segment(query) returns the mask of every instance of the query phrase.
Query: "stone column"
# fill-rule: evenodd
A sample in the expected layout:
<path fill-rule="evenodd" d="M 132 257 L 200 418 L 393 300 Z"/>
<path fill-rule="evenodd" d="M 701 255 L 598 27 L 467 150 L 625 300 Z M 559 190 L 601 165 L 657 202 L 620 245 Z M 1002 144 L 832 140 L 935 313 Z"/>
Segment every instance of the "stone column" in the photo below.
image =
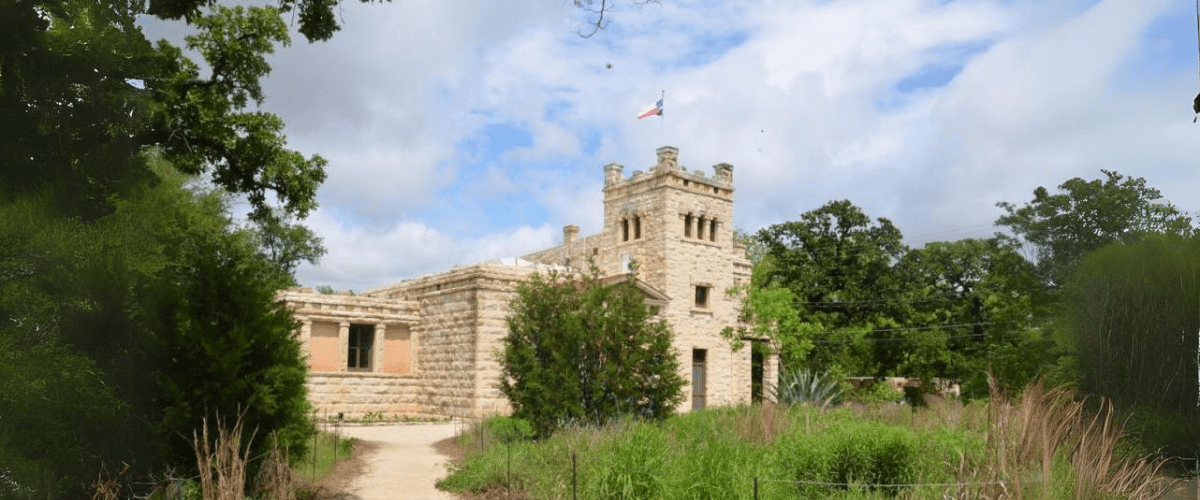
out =
<path fill-rule="evenodd" d="M 373 358 L 371 361 L 371 371 L 375 373 L 383 373 L 384 368 L 385 342 L 386 324 L 380 323 L 375 325 L 374 336 L 372 347 L 372 354 Z"/>
<path fill-rule="evenodd" d="M 763 360 L 763 399 L 773 403 L 777 403 L 776 394 L 779 376 L 779 367 L 780 367 L 778 350 L 779 348 L 778 343 L 772 342 L 772 348 Z"/>
<path fill-rule="evenodd" d="M 298 339 L 300 343 L 301 356 L 310 369 L 312 368 L 311 361 L 311 334 L 312 320 L 307 318 L 302 320 L 299 332 Z"/>
<path fill-rule="evenodd" d="M 347 321 L 340 321 L 338 335 L 339 343 L 339 354 L 340 364 L 338 368 L 338 372 L 348 372 L 348 367 L 349 328 L 351 324 Z"/>

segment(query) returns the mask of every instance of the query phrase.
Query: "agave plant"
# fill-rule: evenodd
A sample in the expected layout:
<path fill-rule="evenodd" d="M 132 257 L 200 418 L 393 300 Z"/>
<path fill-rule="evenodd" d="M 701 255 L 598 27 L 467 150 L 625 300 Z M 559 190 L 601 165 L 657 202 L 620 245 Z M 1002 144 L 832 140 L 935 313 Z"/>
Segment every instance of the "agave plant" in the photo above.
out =
<path fill-rule="evenodd" d="M 819 372 L 805 370 L 800 372 L 780 373 L 777 391 L 777 401 L 786 404 L 810 404 L 822 408 L 830 406 L 835 406 L 841 402 L 844 392 L 839 385 L 838 380 L 827 371 Z"/>

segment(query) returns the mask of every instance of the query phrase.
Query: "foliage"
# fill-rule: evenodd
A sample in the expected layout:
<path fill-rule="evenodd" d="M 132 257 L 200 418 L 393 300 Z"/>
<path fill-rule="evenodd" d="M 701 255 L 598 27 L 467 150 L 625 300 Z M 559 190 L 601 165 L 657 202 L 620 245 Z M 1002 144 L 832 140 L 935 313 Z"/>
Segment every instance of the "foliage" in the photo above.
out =
<path fill-rule="evenodd" d="M 494 438 L 504 443 L 511 443 L 532 438 L 534 435 L 533 430 L 528 421 L 518 418 L 503 416 L 495 416 L 485 421 L 486 431 Z"/>
<path fill-rule="evenodd" d="M 1156 422 L 1169 423 L 1198 415 L 1197 358 L 1197 333 L 1200 327 L 1200 239 L 1158 235 L 1131 244 L 1106 247 L 1086 256 L 1068 289 L 1068 301 L 1075 349 L 1081 373 L 1080 388 L 1089 393 L 1109 398 L 1124 409 L 1139 408 L 1133 424 L 1146 436 L 1174 434 L 1166 429 L 1157 429 Z M 1164 445 L 1180 454 L 1194 453 L 1200 446 L 1200 441 L 1193 434 L 1188 441 L 1146 443 L 1152 449 Z"/>
<path fill-rule="evenodd" d="M 538 437 L 546 437 L 565 422 L 603 423 L 623 415 L 660 419 L 669 416 L 682 398 L 683 379 L 679 374 L 679 361 L 671 345 L 672 334 L 665 320 L 651 318 L 642 293 L 630 279 L 609 285 L 601 283 L 594 268 L 591 273 L 576 280 L 553 272 L 547 276 L 536 274 L 519 286 L 511 305 L 512 313 L 508 319 L 509 334 L 502 340 L 500 389 L 513 406 L 513 416 L 531 422 Z"/>
<path fill-rule="evenodd" d="M 901 401 L 905 395 L 903 391 L 896 389 L 890 384 L 879 381 L 875 381 L 863 387 L 857 387 L 851 390 L 846 396 L 847 401 L 865 404 L 872 404 L 895 403 Z"/>
<path fill-rule="evenodd" d="M 908 284 L 909 324 L 930 325 L 929 329 L 911 333 L 932 341 L 883 344 L 875 352 L 887 354 L 902 373 L 928 381 L 936 377 L 962 381 L 964 395 L 968 397 L 986 397 L 989 391 L 988 374 L 998 379 L 1005 391 L 1017 391 L 1039 376 L 1044 367 L 1053 363 L 1056 352 L 1054 342 L 1039 332 L 1030 320 L 1041 313 L 1038 305 L 1045 303 L 1032 265 L 1019 254 L 1017 241 L 1007 237 L 997 236 L 989 239 L 966 239 L 950 242 L 932 242 L 906 253 L 897 267 Z"/>
<path fill-rule="evenodd" d="M 294 320 L 274 302 L 274 291 L 290 281 L 290 274 L 273 263 L 253 244 L 252 233 L 232 227 L 223 194 L 190 192 L 183 187 L 186 177 L 159 166 L 159 183 L 117 202 L 113 213 L 86 223 L 57 217 L 44 198 L 26 197 L 0 207 L 0 282 L 0 341 L 15 358 L 0 370 L 16 370 L 0 384 L 0 405 L 10 404 L 0 422 L 0 440 L 0 455 L 15 457 L 8 465 L 33 461 L 44 465 L 38 473 L 66 490 L 88 481 L 103 464 L 133 463 L 133 474 L 145 474 L 168 463 L 186 467 L 191 454 L 183 438 L 198 427 L 201 418 L 245 414 L 248 432 L 258 430 L 262 447 L 271 433 L 295 454 L 303 454 L 309 429 L 304 384 L 305 368 L 292 334 Z M 70 416 L 46 419 L 61 410 Z"/>
<path fill-rule="evenodd" d="M 839 384 L 839 379 L 828 372 L 800 371 L 799 372 L 781 373 L 776 395 L 778 402 L 791 405 L 804 404 L 818 407 L 837 406 L 845 395 Z"/>
<path fill-rule="evenodd" d="M 1106 179 L 1085 180 L 1075 177 L 1058 186 L 1059 193 L 1052 194 L 1044 187 L 1035 188 L 1033 200 L 1020 207 L 1008 202 L 997 203 L 1007 213 L 996 220 L 996 225 L 1008 227 L 1013 233 L 1031 245 L 1034 259 L 1043 283 L 1053 290 L 1063 285 L 1087 253 L 1113 243 L 1131 243 L 1151 233 L 1190 236 L 1194 231 L 1191 217 L 1170 204 L 1157 202 L 1162 198 L 1159 190 L 1149 187 L 1144 178 L 1128 178 L 1115 171 L 1101 170 Z"/>
<path fill-rule="evenodd" d="M 211 1 L 176 0 L 132 1 L 39 0 L 0 3 L 0 142 L 0 282 L 0 341 L 15 358 L 3 368 L 22 368 L 0 383 L 0 405 L 7 405 L 0 420 L 0 474 L 8 479 L 0 487 L 32 492 L 28 496 L 73 497 L 102 464 L 130 464 L 130 474 L 142 477 L 168 466 L 189 467 L 186 439 L 205 417 L 246 414 L 246 432 L 276 438 L 297 456 L 303 452 L 310 426 L 305 422 L 304 367 L 291 334 L 293 319 L 273 302 L 275 290 L 294 283 L 291 273 L 299 262 L 314 259 L 323 251 L 317 237 L 295 222 L 316 207 L 315 190 L 324 178 L 324 160 L 287 149 L 280 119 L 257 109 L 263 98 L 260 80 L 270 69 L 265 57 L 289 39 L 283 11 L 273 7 L 226 7 Z M 147 14 L 183 20 L 190 32 L 184 50 L 164 41 L 151 45 L 141 30 L 138 17 Z M 252 210 L 248 226 L 235 225 L 228 214 L 232 195 L 246 196 Z M 328 9 L 329 2 L 283 1 L 282 8 Z M 72 418 L 44 419 L 60 411 L 71 411 Z M 37 467 L 37 478 L 22 474 Z"/>
<path fill-rule="evenodd" d="M 795 324 L 790 331 L 779 331 L 779 338 L 785 348 L 783 355 L 795 367 L 801 358 L 810 369 L 828 369 L 837 366 L 853 374 L 882 374 L 893 371 L 895 367 L 879 365 L 871 354 L 870 338 L 873 331 L 897 326 L 902 310 L 895 301 L 886 299 L 900 296 L 901 286 L 893 267 L 906 251 L 900 231 L 886 218 L 872 219 L 847 200 L 832 202 L 801 215 L 800 220 L 773 225 L 758 231 L 757 237 L 767 249 L 759 271 L 762 275 L 753 287 L 762 290 L 785 289 L 793 295 L 796 318 L 792 320 L 782 309 L 780 316 Z M 778 304 L 782 292 L 772 292 L 770 304 Z M 817 331 L 824 331 L 820 342 L 808 343 Z M 796 352 L 788 353 L 788 335 L 796 337 L 791 341 Z"/>
<path fill-rule="evenodd" d="M 758 498 L 972 498 L 1043 498 L 1045 492 L 1056 498 L 1154 498 L 1167 484 L 1156 475 L 1157 463 L 1121 453 L 1120 427 L 1108 415 L 1080 412 L 1086 406 L 1063 391 L 1048 391 L 1035 386 L 1013 405 L 998 396 L 991 404 L 917 409 L 887 404 L 877 409 L 902 414 L 902 418 L 890 421 L 892 415 L 802 406 L 778 407 L 767 405 L 718 408 L 671 417 L 660 424 L 624 420 L 602 427 L 568 427 L 546 440 L 513 444 L 510 463 L 505 446 L 467 447 L 466 458 L 438 486 L 456 492 L 483 492 L 503 487 L 510 467 L 513 487 L 530 498 L 572 498 L 572 455 L 577 465 L 578 498 L 755 498 L 754 478 L 758 479 Z M 770 439 L 763 441 L 763 433 L 746 431 L 783 418 Z M 1067 453 L 1073 449 L 1086 450 L 1081 454 Z"/>
<path fill-rule="evenodd" d="M 208 76 L 178 48 L 163 40 L 152 46 L 135 21 L 144 13 L 144 3 L 121 1 L 48 0 L 37 2 L 7 2 L 3 17 L 14 35 L 0 54 L 0 151 L 0 163 L 10 166 L 0 173 L 0 184 L 13 192 L 48 191 L 63 213 L 91 218 L 112 212 L 114 199 L 130 194 L 155 178 L 143 155 L 153 148 L 183 173 L 208 175 L 216 185 L 249 199 L 254 220 L 269 220 L 273 213 L 267 194 L 274 194 L 286 214 L 303 217 L 316 206 L 315 190 L 324 179 L 325 160 L 286 149 L 280 118 L 254 109 L 264 98 L 259 80 L 270 71 L 265 58 L 279 44 L 288 43 L 287 26 L 276 7 L 229 8 L 209 2 L 197 3 L 187 14 L 188 25 L 198 31 L 186 37 L 187 49 L 203 56 Z"/>

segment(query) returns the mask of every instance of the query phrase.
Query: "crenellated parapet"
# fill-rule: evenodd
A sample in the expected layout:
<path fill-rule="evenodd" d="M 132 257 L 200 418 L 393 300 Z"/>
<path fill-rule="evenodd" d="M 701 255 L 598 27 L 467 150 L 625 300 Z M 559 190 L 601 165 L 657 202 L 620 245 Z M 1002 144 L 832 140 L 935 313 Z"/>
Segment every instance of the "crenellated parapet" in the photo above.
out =
<path fill-rule="evenodd" d="M 657 163 L 646 170 L 634 170 L 629 177 L 624 177 L 624 166 L 615 163 L 604 165 L 605 179 L 605 190 L 618 189 L 645 182 L 651 182 L 702 191 L 706 188 L 714 188 L 713 194 L 730 196 L 733 190 L 733 165 L 722 163 L 712 166 L 713 174 L 710 178 L 701 170 L 690 171 L 678 163 L 678 148 L 671 146 L 664 146 L 657 149 Z"/>

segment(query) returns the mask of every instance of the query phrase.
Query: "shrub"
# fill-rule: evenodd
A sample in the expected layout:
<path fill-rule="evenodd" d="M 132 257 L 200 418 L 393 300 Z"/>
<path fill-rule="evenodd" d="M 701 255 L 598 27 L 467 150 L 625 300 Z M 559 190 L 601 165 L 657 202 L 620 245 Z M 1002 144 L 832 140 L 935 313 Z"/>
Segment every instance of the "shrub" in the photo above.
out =
<path fill-rule="evenodd" d="M 552 273 L 547 277 L 536 274 L 518 287 L 508 322 L 509 333 L 502 341 L 500 390 L 513 406 L 513 416 L 529 421 L 538 437 L 547 437 L 563 423 L 603 424 L 624 415 L 662 419 L 673 413 L 675 405 L 682 401 L 683 378 L 679 374 L 679 360 L 672 347 L 672 333 L 665 320 L 652 320 L 645 303 L 645 298 L 632 279 L 609 285 L 602 283 L 594 266 L 591 274 L 575 279 Z"/>
<path fill-rule="evenodd" d="M 868 404 L 896 403 L 904 399 L 905 395 L 903 391 L 893 388 L 890 384 L 883 382 L 877 381 L 864 387 L 852 389 L 846 396 L 846 400 L 859 403 Z"/>

